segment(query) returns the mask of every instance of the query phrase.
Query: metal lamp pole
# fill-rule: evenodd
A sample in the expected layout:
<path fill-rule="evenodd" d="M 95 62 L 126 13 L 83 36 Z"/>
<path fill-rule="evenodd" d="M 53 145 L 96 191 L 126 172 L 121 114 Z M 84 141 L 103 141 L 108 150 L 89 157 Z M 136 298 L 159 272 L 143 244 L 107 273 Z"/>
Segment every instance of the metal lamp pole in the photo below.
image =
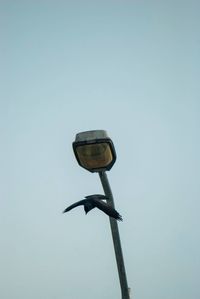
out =
<path fill-rule="evenodd" d="M 120 237 L 119 233 L 118 226 L 116 219 L 109 217 L 112 235 L 115 254 L 118 270 L 119 277 L 121 289 L 122 299 L 130 299 L 129 289 L 128 286 L 125 268 L 122 250 L 121 245 Z M 102 172 L 99 172 L 99 176 L 106 196 L 109 198 L 108 203 L 115 209 L 114 200 L 109 182 L 105 171 Z"/>

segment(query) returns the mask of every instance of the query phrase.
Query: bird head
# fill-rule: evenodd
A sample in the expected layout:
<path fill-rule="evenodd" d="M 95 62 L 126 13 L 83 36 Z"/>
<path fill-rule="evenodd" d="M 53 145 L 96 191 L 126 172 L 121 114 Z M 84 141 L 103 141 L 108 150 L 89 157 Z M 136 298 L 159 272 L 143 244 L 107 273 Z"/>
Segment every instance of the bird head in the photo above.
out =
<path fill-rule="evenodd" d="M 86 201 L 84 205 L 84 209 L 86 214 L 95 207 L 94 206 L 92 203 L 93 202 L 87 201 Z"/>
<path fill-rule="evenodd" d="M 85 214 L 87 214 L 90 210 L 88 206 L 84 206 Z"/>

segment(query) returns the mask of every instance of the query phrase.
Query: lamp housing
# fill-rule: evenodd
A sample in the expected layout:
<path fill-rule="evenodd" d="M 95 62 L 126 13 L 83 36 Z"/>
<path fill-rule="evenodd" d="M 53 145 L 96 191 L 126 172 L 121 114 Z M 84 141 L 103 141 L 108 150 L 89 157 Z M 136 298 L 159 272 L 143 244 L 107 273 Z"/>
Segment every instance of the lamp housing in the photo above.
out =
<path fill-rule="evenodd" d="M 106 130 L 94 130 L 90 131 L 82 132 L 77 134 L 75 140 L 72 145 L 73 145 L 73 150 L 76 158 L 80 166 L 91 172 L 99 172 L 106 171 L 111 169 L 116 160 L 116 154 L 113 142 L 108 136 Z"/>

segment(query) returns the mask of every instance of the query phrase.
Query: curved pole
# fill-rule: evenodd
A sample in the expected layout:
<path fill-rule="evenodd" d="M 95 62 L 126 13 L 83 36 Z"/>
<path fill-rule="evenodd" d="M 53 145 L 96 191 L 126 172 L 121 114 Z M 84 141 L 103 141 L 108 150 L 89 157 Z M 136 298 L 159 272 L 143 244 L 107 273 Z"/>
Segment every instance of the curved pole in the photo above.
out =
<path fill-rule="evenodd" d="M 129 293 L 130 289 L 128 287 L 124 262 L 119 232 L 118 228 L 118 224 L 115 218 L 109 217 L 112 235 L 113 242 L 118 270 L 119 277 L 121 289 L 122 299 L 130 299 L 130 295 Z M 110 198 L 106 201 L 115 209 L 114 200 L 110 186 L 106 173 L 107 172 L 99 172 L 99 176 L 106 196 Z"/>

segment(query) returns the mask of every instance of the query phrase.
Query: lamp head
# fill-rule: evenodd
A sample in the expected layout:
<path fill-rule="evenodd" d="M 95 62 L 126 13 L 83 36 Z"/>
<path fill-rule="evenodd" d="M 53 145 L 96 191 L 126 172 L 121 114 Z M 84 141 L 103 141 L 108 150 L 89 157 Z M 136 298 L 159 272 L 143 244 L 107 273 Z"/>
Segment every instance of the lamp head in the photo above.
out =
<path fill-rule="evenodd" d="M 78 133 L 74 142 L 73 143 L 73 149 L 77 160 L 80 166 L 86 169 L 91 172 L 99 172 L 109 170 L 111 169 L 116 160 L 116 154 L 114 146 L 112 140 L 108 136 L 106 131 L 102 130 L 92 130 L 94 131 L 89 131 Z"/>

